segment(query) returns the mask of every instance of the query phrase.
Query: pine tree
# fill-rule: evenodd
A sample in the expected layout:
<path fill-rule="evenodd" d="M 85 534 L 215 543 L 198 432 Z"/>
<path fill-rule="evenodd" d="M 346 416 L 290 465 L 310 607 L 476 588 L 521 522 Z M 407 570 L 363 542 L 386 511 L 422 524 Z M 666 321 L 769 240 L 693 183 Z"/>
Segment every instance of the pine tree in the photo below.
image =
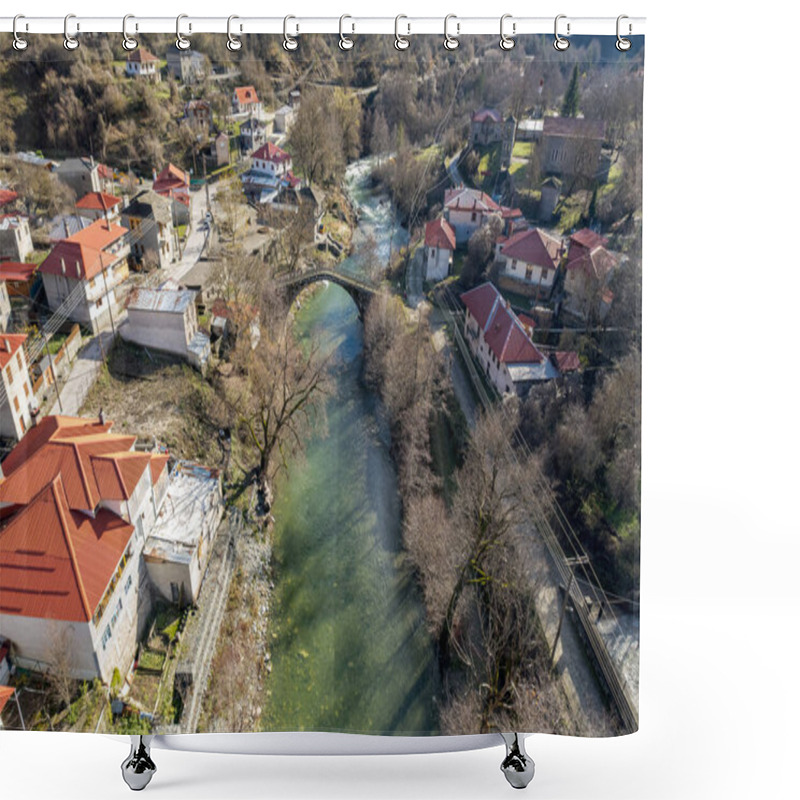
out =
<path fill-rule="evenodd" d="M 560 115 L 567 117 L 572 117 L 577 116 L 579 107 L 578 68 L 575 64 L 572 74 L 569 85 L 565 94 Z"/>

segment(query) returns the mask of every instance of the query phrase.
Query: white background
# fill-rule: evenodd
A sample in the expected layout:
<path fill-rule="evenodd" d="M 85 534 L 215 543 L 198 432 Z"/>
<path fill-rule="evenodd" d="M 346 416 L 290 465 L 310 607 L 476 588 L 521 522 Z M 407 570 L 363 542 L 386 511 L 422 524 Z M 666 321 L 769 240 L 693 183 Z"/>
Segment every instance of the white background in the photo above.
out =
<path fill-rule="evenodd" d="M 795 46 L 797 15 L 787 4 L 720 5 L 717 13 L 683 0 L 663 4 L 598 2 L 480 4 L 474 0 L 403 0 L 399 5 L 350 0 L 344 5 L 296 0 L 278 6 L 242 0 L 224 8 L 205 0 L 146 0 L 124 7 L 93 0 L 10 0 L 7 12 L 32 15 L 95 14 L 317 15 L 472 15 L 646 16 L 645 155 L 643 536 L 640 733 L 620 740 L 593 741 L 541 736 L 528 740 L 538 773 L 527 794 L 539 798 L 785 798 L 797 796 L 798 702 L 796 650 L 800 604 L 795 577 L 798 563 L 797 366 L 796 323 L 800 301 L 797 187 Z M 225 756 L 154 751 L 159 771 L 146 793 L 152 798 L 465 798 L 508 797 L 511 792 L 498 769 L 502 750 L 413 757 L 294 758 Z M 0 734 L 0 776 L 3 798 L 105 798 L 129 796 L 118 771 L 128 742 L 72 734 Z"/>

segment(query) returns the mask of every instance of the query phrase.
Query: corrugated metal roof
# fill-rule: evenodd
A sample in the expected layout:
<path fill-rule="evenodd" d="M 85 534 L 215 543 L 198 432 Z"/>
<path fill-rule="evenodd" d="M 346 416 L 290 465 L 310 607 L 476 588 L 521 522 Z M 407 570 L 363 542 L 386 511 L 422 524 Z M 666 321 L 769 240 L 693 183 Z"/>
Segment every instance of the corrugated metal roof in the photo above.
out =
<path fill-rule="evenodd" d="M 154 311 L 168 313 L 178 313 L 183 314 L 188 307 L 194 302 L 195 292 L 190 290 L 155 290 L 143 288 L 139 288 L 132 291 L 127 308 L 131 310 Z"/>

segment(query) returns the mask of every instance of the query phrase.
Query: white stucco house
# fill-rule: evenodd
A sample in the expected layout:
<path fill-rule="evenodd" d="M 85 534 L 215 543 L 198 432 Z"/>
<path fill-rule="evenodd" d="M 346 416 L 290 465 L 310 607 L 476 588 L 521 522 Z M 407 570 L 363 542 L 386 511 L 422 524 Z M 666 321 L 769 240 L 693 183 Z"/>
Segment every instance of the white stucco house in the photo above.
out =
<path fill-rule="evenodd" d="M 560 240 L 537 228 L 516 232 L 509 237 L 501 237 L 495 245 L 495 257 L 501 266 L 501 276 L 506 279 L 508 287 L 521 294 L 545 300 L 551 296 L 564 248 Z"/>
<path fill-rule="evenodd" d="M 28 219 L 24 216 L 12 214 L 0 215 L 0 260 L 8 260 L 20 262 L 25 262 L 34 249 Z"/>
<path fill-rule="evenodd" d="M 32 428 L 2 463 L 4 479 L 0 484 L 0 509 L 6 521 L 0 532 L 0 637 L 9 640 L 16 664 L 40 672 L 50 672 L 59 653 L 66 658 L 72 678 L 110 682 L 116 669 L 125 675 L 134 658 L 138 641 L 143 634 L 162 578 L 149 575 L 148 553 L 157 548 L 159 562 L 166 569 L 173 563 L 176 576 L 184 575 L 188 552 L 191 568 L 174 588 L 167 584 L 168 597 L 187 603 L 196 601 L 221 514 L 221 492 L 217 472 L 194 465 L 183 466 L 173 489 L 168 454 L 136 451 L 134 436 L 111 433 L 112 424 L 100 416 L 94 419 L 48 416 Z M 186 526 L 195 499 L 203 516 L 199 525 Z M 171 540 L 159 532 L 179 531 Z"/>
<path fill-rule="evenodd" d="M 534 344 L 525 328 L 500 293 L 492 283 L 487 282 L 461 295 L 466 310 L 464 327 L 465 337 L 472 353 L 500 395 L 513 394 L 524 396 L 532 384 L 558 377 L 558 372 L 555 366 Z"/>
<path fill-rule="evenodd" d="M 425 250 L 426 280 L 431 281 L 440 281 L 447 277 L 452 270 L 453 262 L 453 256 L 456 246 L 456 239 L 455 232 L 450 224 L 444 218 L 438 218 L 426 223 L 424 244 Z"/>
<path fill-rule="evenodd" d="M 137 288 L 132 291 L 128 300 L 127 322 L 120 327 L 120 334 L 123 339 L 142 346 L 171 353 L 179 356 L 203 372 L 210 354 L 210 341 L 209 336 L 198 329 L 195 301 L 195 292 L 188 290 L 151 289 Z"/>
<path fill-rule="evenodd" d="M 0 436 L 19 441 L 30 427 L 32 422 L 31 409 L 36 405 L 31 383 L 25 347 L 27 334 L 19 334 L 1 333 L 0 338 L 0 379 L 2 383 L 2 392 L 0 392 Z"/>
<path fill-rule="evenodd" d="M 444 207 L 444 216 L 455 231 L 457 244 L 461 245 L 467 242 L 472 234 L 477 230 L 493 215 L 502 213 L 500 205 L 484 192 L 472 188 L 459 187 L 445 190 Z"/>

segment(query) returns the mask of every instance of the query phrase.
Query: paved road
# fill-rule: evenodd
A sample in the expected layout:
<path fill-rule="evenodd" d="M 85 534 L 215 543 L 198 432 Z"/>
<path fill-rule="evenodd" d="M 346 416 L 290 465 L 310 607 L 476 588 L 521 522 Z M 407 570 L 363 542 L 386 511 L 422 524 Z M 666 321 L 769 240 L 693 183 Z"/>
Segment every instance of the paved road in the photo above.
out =
<path fill-rule="evenodd" d="M 204 217 L 209 208 L 206 199 L 206 191 L 204 187 L 198 192 L 193 193 L 192 200 L 192 226 L 184 245 L 181 259 L 163 270 L 163 280 L 170 278 L 178 280 L 191 270 L 199 259 L 205 246 L 209 231 L 203 229 Z M 211 202 L 212 214 L 217 188 L 217 184 L 209 185 L 208 192 Z"/>
<path fill-rule="evenodd" d="M 71 371 L 66 381 L 59 389 L 61 403 L 56 399 L 51 412 L 74 416 L 77 415 L 98 375 L 103 363 L 103 351 L 107 353 L 112 344 L 113 337 L 111 331 L 107 330 L 92 338 L 80 351 L 74 363 Z"/>

